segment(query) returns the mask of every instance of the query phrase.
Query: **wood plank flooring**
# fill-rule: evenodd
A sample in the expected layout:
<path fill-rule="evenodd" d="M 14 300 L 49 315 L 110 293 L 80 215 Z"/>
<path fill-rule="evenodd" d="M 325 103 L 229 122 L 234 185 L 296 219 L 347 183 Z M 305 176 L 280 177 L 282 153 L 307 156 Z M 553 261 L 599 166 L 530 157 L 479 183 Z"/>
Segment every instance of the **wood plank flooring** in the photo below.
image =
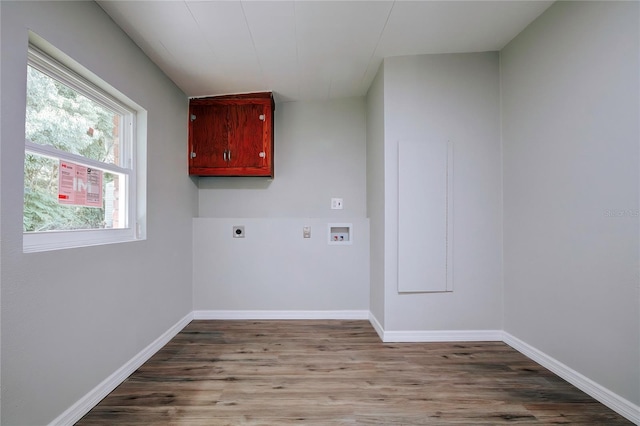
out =
<path fill-rule="evenodd" d="M 368 321 L 297 321 L 194 321 L 83 418 L 77 425 L 287 425 L 349 425 L 534 424 L 627 425 L 631 423 L 579 390 L 506 345 L 498 342 L 464 343 L 382 343 Z"/>

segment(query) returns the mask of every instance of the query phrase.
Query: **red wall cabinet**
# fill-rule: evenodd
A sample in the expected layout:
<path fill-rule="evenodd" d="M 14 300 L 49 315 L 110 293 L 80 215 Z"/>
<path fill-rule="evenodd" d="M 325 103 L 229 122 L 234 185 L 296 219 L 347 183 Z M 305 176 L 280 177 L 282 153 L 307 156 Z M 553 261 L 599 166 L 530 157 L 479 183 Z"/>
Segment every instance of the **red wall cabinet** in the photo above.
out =
<path fill-rule="evenodd" d="M 189 174 L 203 176 L 264 176 L 274 178 L 273 145 L 273 134 L 274 104 L 272 92 L 258 93 L 191 99 L 189 109 Z"/>

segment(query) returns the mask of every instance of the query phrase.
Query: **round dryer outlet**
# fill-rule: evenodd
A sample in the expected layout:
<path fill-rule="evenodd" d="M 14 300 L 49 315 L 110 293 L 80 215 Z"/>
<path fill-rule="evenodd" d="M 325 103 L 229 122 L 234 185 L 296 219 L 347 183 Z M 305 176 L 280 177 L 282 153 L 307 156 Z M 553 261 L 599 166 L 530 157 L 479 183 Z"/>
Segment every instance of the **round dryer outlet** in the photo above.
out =
<path fill-rule="evenodd" d="M 236 238 L 244 238 L 245 236 L 245 231 L 244 226 L 233 226 L 233 237 Z"/>

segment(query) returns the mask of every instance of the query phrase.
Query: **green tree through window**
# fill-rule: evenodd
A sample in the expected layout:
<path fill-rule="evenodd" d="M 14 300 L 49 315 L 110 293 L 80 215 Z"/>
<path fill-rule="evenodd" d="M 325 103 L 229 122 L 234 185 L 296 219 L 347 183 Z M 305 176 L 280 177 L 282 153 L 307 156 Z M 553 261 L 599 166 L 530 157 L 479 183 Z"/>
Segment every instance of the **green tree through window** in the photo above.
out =
<path fill-rule="evenodd" d="M 119 128 L 121 116 L 30 65 L 27 72 L 26 121 L 25 136 L 28 141 L 41 145 L 46 145 L 68 153 L 76 154 L 100 162 L 119 165 Z M 113 173 L 103 173 L 103 207 L 99 208 L 59 204 L 58 199 L 58 177 L 59 159 L 27 151 L 25 151 L 23 232 L 55 230 L 91 229 L 114 227 L 113 219 L 104 215 L 113 215 L 113 208 L 107 209 L 105 205 L 117 192 L 119 176 Z"/>

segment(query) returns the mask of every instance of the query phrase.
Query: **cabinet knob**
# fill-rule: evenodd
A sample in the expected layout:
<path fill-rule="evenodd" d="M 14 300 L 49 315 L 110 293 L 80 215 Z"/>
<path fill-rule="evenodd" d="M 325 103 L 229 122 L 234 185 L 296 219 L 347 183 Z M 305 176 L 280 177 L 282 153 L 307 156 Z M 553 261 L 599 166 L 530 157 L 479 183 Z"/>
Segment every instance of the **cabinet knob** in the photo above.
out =
<path fill-rule="evenodd" d="M 196 157 L 196 153 L 195 152 L 191 152 L 190 154 L 190 158 L 194 158 Z"/>
<path fill-rule="evenodd" d="M 265 116 L 266 115 L 262 114 L 260 116 L 259 114 L 259 118 L 261 121 L 265 121 Z"/>
<path fill-rule="evenodd" d="M 260 158 L 264 158 L 266 157 L 266 153 L 264 152 L 260 152 L 259 155 Z"/>

